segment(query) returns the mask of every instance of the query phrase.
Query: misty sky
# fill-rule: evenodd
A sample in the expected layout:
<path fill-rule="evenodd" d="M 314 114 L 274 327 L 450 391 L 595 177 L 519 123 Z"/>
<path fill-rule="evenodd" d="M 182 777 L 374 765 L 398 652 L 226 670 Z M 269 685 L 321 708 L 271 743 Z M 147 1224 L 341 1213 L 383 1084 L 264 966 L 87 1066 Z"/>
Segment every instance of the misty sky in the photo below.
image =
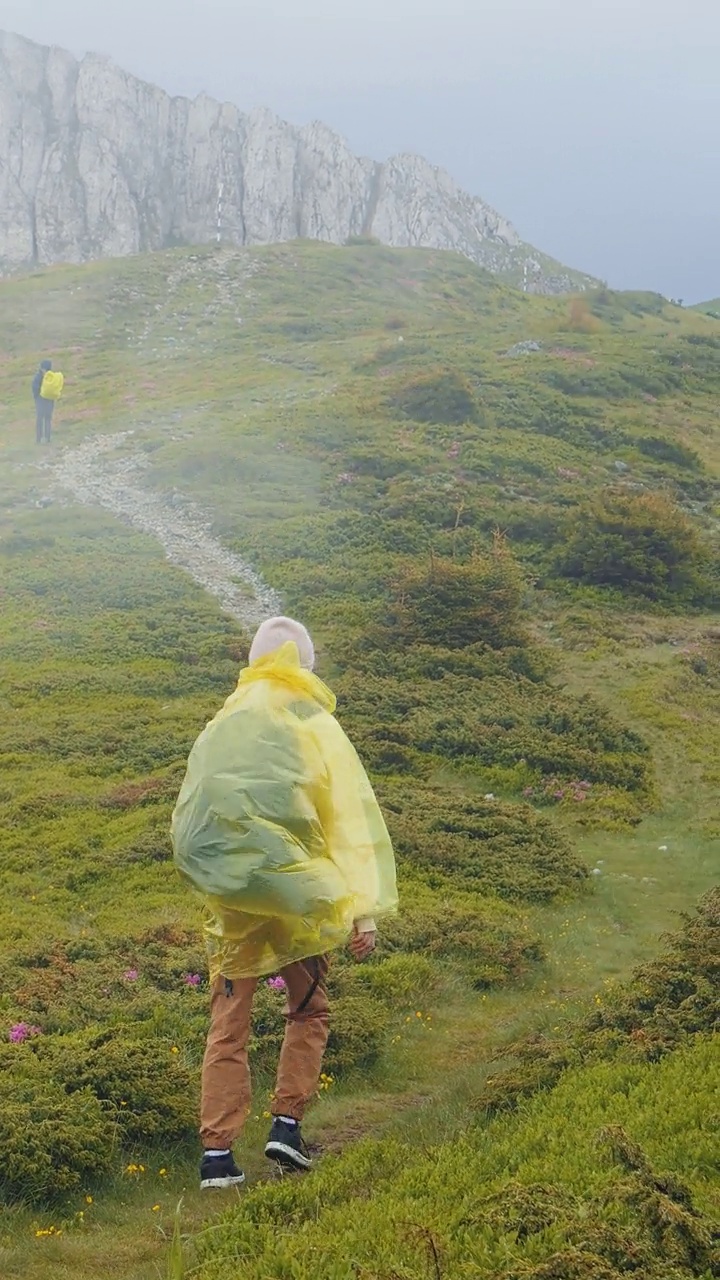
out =
<path fill-rule="evenodd" d="M 567 263 L 625 288 L 650 288 L 690 302 L 720 295 L 720 0 L 67 0 L 65 0 L 0 0 L 0 26 L 46 43 L 60 43 L 79 55 L 89 49 L 106 53 L 128 69 L 176 93 L 192 95 L 204 90 L 247 109 L 264 104 L 299 125 L 317 117 L 344 134 L 355 150 L 382 160 L 396 151 L 420 151 L 510 218 L 524 238 Z"/>

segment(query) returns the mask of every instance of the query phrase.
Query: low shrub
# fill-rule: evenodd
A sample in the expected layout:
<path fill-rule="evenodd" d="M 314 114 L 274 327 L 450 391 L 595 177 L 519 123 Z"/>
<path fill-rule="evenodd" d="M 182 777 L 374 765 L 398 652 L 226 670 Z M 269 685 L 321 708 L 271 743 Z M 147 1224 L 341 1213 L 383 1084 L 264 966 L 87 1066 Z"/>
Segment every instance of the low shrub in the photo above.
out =
<path fill-rule="evenodd" d="M 656 1061 L 687 1041 L 690 1036 L 715 1033 L 720 1027 L 720 954 L 717 943 L 720 926 L 720 889 L 715 889 L 702 900 L 694 914 L 686 918 L 683 930 L 666 939 L 667 949 L 659 958 L 639 967 L 630 982 L 607 992 L 603 1001 L 564 1042 L 538 1037 L 514 1046 L 514 1053 L 520 1064 L 493 1077 L 485 1084 L 481 1105 L 492 1110 L 513 1109 L 521 1099 L 553 1086 L 567 1066 L 616 1057 Z"/>
<path fill-rule="evenodd" d="M 483 644 L 495 649 L 521 646 L 527 640 L 522 611 L 527 584 L 522 572 L 503 538 L 497 534 L 490 552 L 474 554 L 467 562 L 432 556 L 424 563 L 413 564 L 397 577 L 391 588 L 393 601 L 387 626 L 388 638 L 408 648 L 423 644 L 452 650 Z"/>
<path fill-rule="evenodd" d="M 360 966 L 345 962 L 334 965 L 331 974 L 331 989 L 333 993 L 358 995 L 368 993 L 394 1012 L 428 997 L 440 985 L 443 975 L 432 954 L 420 953 L 410 946 L 411 955 L 404 951 L 394 952 L 396 920 L 382 922 L 379 941 L 379 958 L 372 963 Z"/>
<path fill-rule="evenodd" d="M 612 991 L 601 1008 L 597 1009 L 585 1025 L 588 1048 L 596 1037 L 601 1043 L 605 1032 L 611 1032 L 630 1042 L 634 1051 L 654 1061 L 695 1033 L 713 1033 L 720 1028 L 720 891 L 716 888 L 704 898 L 693 915 L 686 917 L 684 928 L 677 934 L 666 939 L 667 951 L 658 958 L 639 967 L 631 982 Z"/>
<path fill-rule="evenodd" d="M 628 793 L 632 800 L 632 820 L 647 807 L 653 793 L 652 761 L 648 745 L 637 733 L 625 727 L 592 697 L 570 697 L 544 678 L 551 664 L 538 659 L 533 648 L 494 652 L 477 645 L 466 649 L 370 650 L 360 641 L 347 660 L 358 664 L 334 680 L 343 724 L 372 772 L 380 776 L 404 775 L 403 786 L 408 790 L 450 764 L 455 777 L 467 774 L 473 788 L 530 798 L 539 803 L 555 802 L 555 792 L 579 796 L 581 783 L 590 783 L 586 808 L 601 817 L 606 813 L 622 817 Z"/>
<path fill-rule="evenodd" d="M 477 1220 L 501 1237 L 513 1239 L 531 1255 L 533 1242 L 547 1232 L 561 1248 L 542 1261 L 530 1257 L 492 1274 L 492 1280 L 625 1280 L 629 1273 L 650 1280 L 680 1280 L 684 1277 L 706 1277 L 717 1273 L 714 1223 L 697 1209 L 688 1188 L 675 1177 L 656 1173 L 641 1149 L 620 1126 L 608 1126 L 599 1133 L 598 1144 L 619 1167 L 616 1179 L 599 1195 L 579 1197 L 556 1185 L 512 1182 L 477 1205 Z"/>
<path fill-rule="evenodd" d="M 380 954 L 410 952 L 415 965 L 421 958 L 429 978 L 434 973 L 437 982 L 442 962 L 453 961 L 478 989 L 520 980 L 542 961 L 544 954 L 540 939 L 530 931 L 524 918 L 516 909 L 498 900 L 469 893 L 432 893 L 420 882 L 409 881 L 403 889 L 403 909 L 400 915 L 383 923 L 380 941 Z M 405 961 L 406 956 L 400 954 L 392 956 L 396 962 Z"/>
<path fill-rule="evenodd" d="M 639 437 L 636 443 L 639 450 L 642 454 L 654 460 L 692 470 L 699 470 L 701 466 L 701 461 L 696 451 L 683 444 L 664 437 L 652 436 Z"/>
<path fill-rule="evenodd" d="M 433 1147 L 390 1139 L 355 1143 L 341 1158 L 324 1160 L 312 1180 L 254 1188 L 225 1218 L 222 1231 L 205 1232 L 198 1238 L 198 1280 L 235 1275 L 241 1259 L 245 1280 L 277 1280 L 290 1274 L 298 1280 L 347 1275 L 347 1258 L 362 1277 L 482 1277 L 488 1280 L 619 1280 L 631 1275 L 648 1280 L 708 1280 L 718 1273 L 717 1226 L 711 1215 L 715 1153 L 713 1104 L 718 1068 L 717 1045 L 701 1038 L 661 1064 L 601 1064 L 569 1072 L 552 1095 L 534 1098 L 517 1116 L 499 1116 L 481 1130 L 460 1120 L 457 1130 Z M 676 1174 L 662 1173 L 671 1161 Z"/>
<path fill-rule="evenodd" d="M 565 892 L 580 888 L 588 872 L 575 856 L 564 834 L 546 817 L 529 806 L 490 801 L 453 792 L 417 788 L 409 792 L 384 790 L 386 817 L 398 854 L 412 867 L 423 870 L 431 883 L 495 894 L 509 900 L 548 901 Z"/>
<path fill-rule="evenodd" d="M 89 1089 L 78 1089 L 70 1097 L 59 1082 L 42 1076 L 35 1062 L 28 1063 L 30 1069 L 26 1074 L 22 1061 L 34 1058 L 29 1047 L 16 1048 L 17 1069 L 10 1075 L 1 1073 L 2 1093 L 0 1101 L 0 1193 L 7 1198 L 34 1204 L 81 1188 L 88 1180 L 108 1173 L 114 1157 L 115 1124 L 112 1114 Z"/>
<path fill-rule="evenodd" d="M 435 369 L 410 379 L 396 389 L 390 398 L 390 407 L 417 422 L 453 425 L 476 422 L 480 419 L 480 408 L 472 385 L 464 375 L 453 369 Z"/>
<path fill-rule="evenodd" d="M 53 1080 L 62 1084 L 70 1097 L 79 1092 L 92 1095 L 107 1106 L 114 1117 L 123 1145 L 176 1142 L 191 1138 L 197 1130 L 197 1073 L 186 1065 L 179 1047 L 143 1032 L 127 1030 L 115 1034 L 106 1032 L 101 1036 L 54 1037 L 38 1043 L 37 1052 Z"/>
<path fill-rule="evenodd" d="M 266 981 L 260 981 L 254 998 L 251 1036 L 249 1048 L 251 1064 L 254 1070 L 260 1070 L 270 1074 L 275 1071 L 285 1029 L 285 996 L 269 988 Z"/>
<path fill-rule="evenodd" d="M 377 1062 L 382 1052 L 389 1023 L 389 1013 L 380 1001 L 366 994 L 361 996 L 347 996 L 339 998 L 333 1005 L 330 1026 L 330 1034 L 325 1061 L 326 1070 L 332 1073 L 345 1074 L 358 1069 L 367 1068 Z"/>
<path fill-rule="evenodd" d="M 666 496 L 659 493 L 634 494 L 609 490 L 577 511 L 569 521 L 562 548 L 557 559 L 557 567 L 563 575 L 592 585 L 611 586 L 640 593 L 654 599 L 665 599 L 673 595 L 696 596 L 701 590 L 701 579 L 707 560 L 695 524 Z"/>
<path fill-rule="evenodd" d="M 125 1023 L 146 1024 L 171 1011 L 189 1036 L 205 1014 L 205 996 L 187 979 L 205 974 L 206 962 L 200 934 L 167 926 L 133 938 L 101 939 L 94 935 L 61 940 L 31 952 L 9 953 L 0 984 L 23 1020 L 41 1025 L 45 1033 L 66 1034 L 83 1028 L 118 1027 Z"/>

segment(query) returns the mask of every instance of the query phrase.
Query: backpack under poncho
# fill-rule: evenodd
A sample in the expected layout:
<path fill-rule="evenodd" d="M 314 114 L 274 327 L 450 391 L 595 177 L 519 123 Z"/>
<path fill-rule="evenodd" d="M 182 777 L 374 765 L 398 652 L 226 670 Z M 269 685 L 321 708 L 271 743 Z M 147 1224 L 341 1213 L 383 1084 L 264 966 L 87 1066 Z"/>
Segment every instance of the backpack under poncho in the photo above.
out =
<path fill-rule="evenodd" d="M 395 865 L 390 838 L 367 775 L 352 745 L 334 718 L 335 697 L 319 679 L 301 667 L 296 645 L 290 643 L 243 671 L 236 691 L 198 739 L 190 755 L 186 777 L 171 821 L 174 856 L 178 871 L 203 898 L 207 909 L 206 935 L 212 980 L 221 974 L 230 979 L 272 974 L 291 962 L 326 953 L 345 943 L 357 918 L 386 916 L 397 908 Z"/>

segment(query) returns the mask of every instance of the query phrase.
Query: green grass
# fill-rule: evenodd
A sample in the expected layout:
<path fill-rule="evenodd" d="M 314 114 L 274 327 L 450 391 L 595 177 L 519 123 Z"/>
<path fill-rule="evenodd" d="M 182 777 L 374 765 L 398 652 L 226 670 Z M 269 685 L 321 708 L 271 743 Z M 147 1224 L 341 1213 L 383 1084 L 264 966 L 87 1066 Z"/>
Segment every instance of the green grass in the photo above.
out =
<path fill-rule="evenodd" d="M 590 1235 L 593 1202 L 617 1180 L 617 1172 L 595 1136 L 607 1124 L 624 1126 L 631 1141 L 640 1143 L 656 1167 L 671 1166 L 692 1187 L 699 1205 L 710 1207 L 716 1162 L 708 1102 L 720 1081 L 718 1043 L 703 1041 L 655 1066 L 605 1065 L 568 1074 L 550 1096 L 533 1099 L 521 1116 L 497 1120 L 468 1137 L 459 1133 L 430 1153 L 397 1141 L 362 1145 L 340 1163 L 332 1164 L 303 1186 L 257 1193 L 228 1218 L 225 1229 L 210 1229 L 199 1245 L 206 1260 L 195 1274 L 204 1280 L 235 1275 L 239 1265 L 250 1280 L 281 1277 L 292 1264 L 297 1275 L 321 1274 L 331 1280 L 346 1280 L 359 1260 L 368 1275 L 422 1275 L 430 1238 L 442 1262 L 441 1275 L 501 1275 L 503 1267 L 542 1262 L 573 1238 L 568 1228 L 532 1233 L 525 1241 L 490 1225 L 492 1199 L 510 1183 L 525 1187 L 562 1185 L 569 1202 L 565 1215 L 572 1223 L 572 1196 L 586 1204 L 584 1232 Z M 620 1204 L 606 1215 L 606 1224 L 631 1225 Z"/>
<path fill-rule="evenodd" d="M 554 567 L 567 513 L 609 486 L 628 482 L 666 493 L 684 509 L 712 558 L 717 540 L 717 399 L 720 365 L 714 321 L 647 295 L 592 294 L 586 305 L 516 294 L 453 255 L 296 245 L 244 253 L 204 250 L 49 271 L 1 285 L 0 545 L 3 669 L 0 791 L 3 961 L 0 1025 L 33 1020 L 45 1033 L 31 1046 L 1 1046 L 0 1072 L 11 1072 L 13 1099 L 56 1070 L 60 1051 L 81 1069 L 95 1033 L 151 1043 L 158 1081 L 179 1046 L 178 1103 L 164 1137 L 124 1139 L 119 1093 L 101 1097 L 117 1132 L 104 1173 L 89 1173 L 52 1205 L 8 1199 L 0 1221 L 0 1270 L 6 1276 L 141 1279 L 179 1273 L 177 1228 L 216 1247 L 200 1275 L 237 1275 L 233 1251 L 250 1238 L 247 1276 L 432 1276 L 429 1239 L 438 1240 L 442 1280 L 527 1265 L 572 1239 L 572 1205 L 554 1234 L 519 1251 L 501 1228 L 459 1228 L 469 1198 L 502 1192 L 507 1164 L 515 1181 L 549 1183 L 595 1207 L 613 1167 L 591 1136 L 604 1124 L 622 1124 L 653 1161 L 683 1177 L 707 1212 L 714 1196 L 707 1164 L 705 1119 L 699 1101 L 685 1135 L 678 1122 L 677 1081 L 687 1077 L 698 1100 L 716 1060 L 703 1040 L 656 1066 L 612 1062 L 581 1068 L 519 1117 L 466 1123 L 490 1077 L 515 1062 L 515 1042 L 539 1033 L 564 1044 L 584 1012 L 659 948 L 659 937 L 717 880 L 720 681 L 713 616 L 680 600 L 658 603 L 563 582 Z M 323 671 L 339 689 L 342 720 L 364 750 L 382 793 L 404 799 L 413 820 L 399 822 L 407 912 L 367 980 L 341 966 L 335 1000 L 361 1000 L 384 1030 L 373 1059 L 341 1077 L 313 1112 L 312 1133 L 330 1154 L 359 1139 L 362 1145 L 303 1184 L 253 1191 L 239 1214 L 219 1226 L 195 1190 L 195 1083 L 205 1021 L 204 995 L 183 988 L 183 973 L 201 970 L 196 912 L 170 867 L 166 825 L 189 745 L 232 685 L 247 639 L 154 545 L 105 514 L 58 503 L 37 507 L 49 481 L 34 452 L 29 377 L 46 353 L 68 377 L 52 451 L 100 432 L 134 428 L 124 447 L 146 451 L 148 484 L 184 492 L 209 510 L 221 540 L 255 564 L 319 636 Z M 485 553 L 495 526 L 507 531 L 524 583 L 520 607 L 524 635 L 515 647 L 397 645 L 394 582 L 436 558 Z M 517 834 L 531 788 L 536 839 L 602 873 L 561 893 L 548 877 L 531 892 Z M 244 1154 L 253 1181 L 262 1178 L 263 1098 L 280 1020 L 266 1007 L 268 1034 L 257 1050 L 258 1102 Z M 509 850 L 472 866 L 454 828 L 471 801 L 496 853 L 501 814 Z M 372 1211 L 350 1231 L 348 1205 L 367 1178 L 373 1181 Z M 582 770 L 603 761 L 588 804 L 572 798 Z M 311 1204 L 297 1241 L 269 1224 Z M 458 385 L 471 397 L 473 421 L 452 423 Z M 435 806 L 445 834 L 427 837 L 421 805 Z M 520 358 L 504 353 L 529 337 L 543 350 Z M 555 777 L 566 798 L 541 802 L 545 782 Z M 425 413 L 429 371 L 436 422 L 406 416 Z M 577 1145 L 568 1139 L 575 1106 L 583 1118 Z M 437 1148 L 437 1172 L 428 1177 L 425 1147 Z M 132 966 L 142 977 L 130 988 L 121 975 Z M 544 1173 L 537 1160 L 555 1142 Z M 128 1075 L 116 1089 L 141 1088 Z"/>

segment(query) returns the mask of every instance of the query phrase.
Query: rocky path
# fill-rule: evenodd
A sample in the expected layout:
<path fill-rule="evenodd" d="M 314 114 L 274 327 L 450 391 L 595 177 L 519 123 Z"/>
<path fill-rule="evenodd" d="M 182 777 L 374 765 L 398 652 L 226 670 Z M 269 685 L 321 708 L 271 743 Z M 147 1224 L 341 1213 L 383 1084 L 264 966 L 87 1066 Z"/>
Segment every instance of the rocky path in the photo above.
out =
<path fill-rule="evenodd" d="M 211 519 L 193 504 L 183 501 L 178 506 L 176 497 L 169 498 L 143 485 L 142 478 L 147 462 L 143 455 L 125 450 L 133 431 L 92 438 L 76 449 L 67 449 L 52 465 L 53 488 L 70 494 L 83 505 L 98 506 L 110 511 L 136 530 L 152 536 L 161 544 L 169 561 L 186 571 L 194 581 L 216 599 L 223 610 L 249 631 L 266 618 L 281 611 L 280 598 L 245 561 L 225 548 L 211 533 Z M 125 446 L 124 452 L 118 453 L 118 446 Z"/>

